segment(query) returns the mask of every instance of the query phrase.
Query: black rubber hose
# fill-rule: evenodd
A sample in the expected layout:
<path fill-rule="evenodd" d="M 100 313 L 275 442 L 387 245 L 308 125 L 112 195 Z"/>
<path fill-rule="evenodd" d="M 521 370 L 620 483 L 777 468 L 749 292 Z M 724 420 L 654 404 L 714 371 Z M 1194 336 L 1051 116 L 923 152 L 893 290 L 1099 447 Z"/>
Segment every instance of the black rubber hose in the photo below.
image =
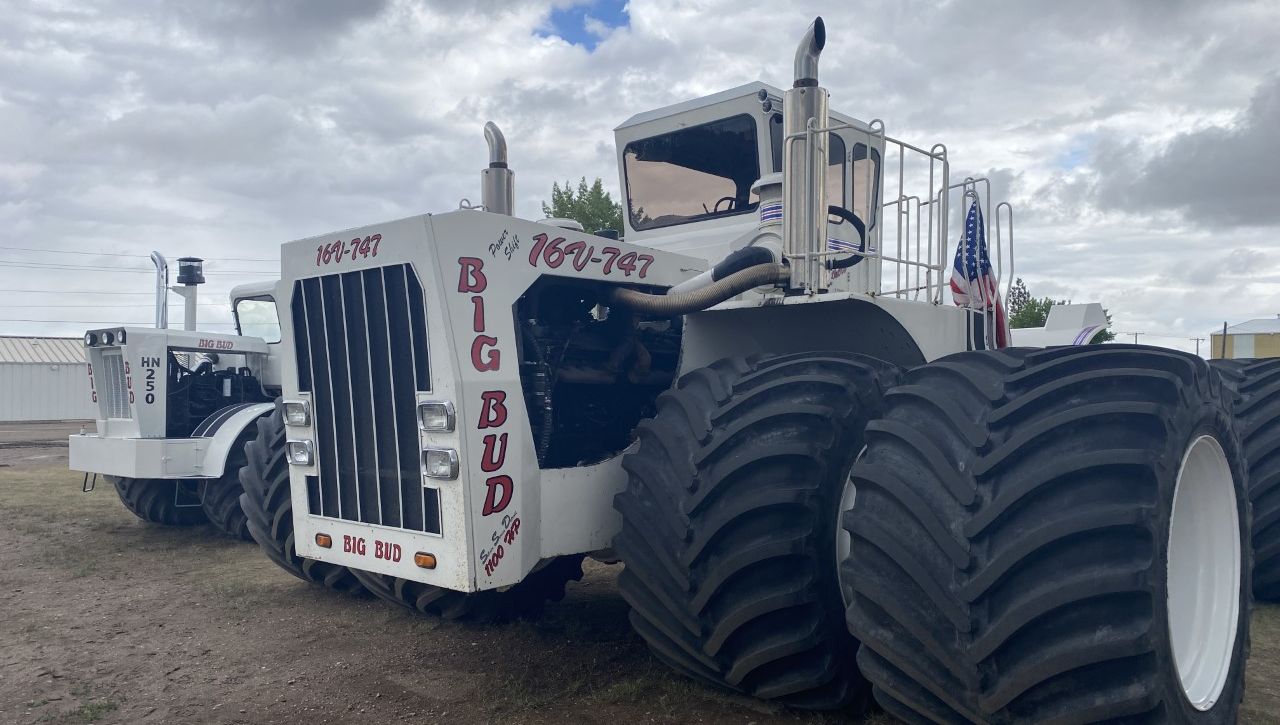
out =
<path fill-rule="evenodd" d="M 733 252 L 713 267 L 712 272 L 712 280 L 717 281 L 739 271 L 758 265 L 772 263 L 774 260 L 773 253 L 764 247 L 754 246 L 748 246 Z"/>
<path fill-rule="evenodd" d="M 866 251 L 866 231 L 865 224 L 852 212 L 842 207 L 832 205 L 828 209 L 829 214 L 839 217 L 852 225 L 858 234 L 862 252 Z M 844 269 L 854 266 L 865 258 L 862 254 L 852 253 L 847 257 L 839 260 L 827 259 L 826 264 L 827 269 L 832 270 Z"/>
<path fill-rule="evenodd" d="M 644 312 L 666 316 L 675 316 L 703 310 L 741 293 L 759 286 L 781 282 L 789 279 L 790 272 L 787 266 L 771 262 L 744 269 L 703 287 L 686 293 L 656 295 L 625 288 L 614 288 L 610 298 L 612 303 Z"/>

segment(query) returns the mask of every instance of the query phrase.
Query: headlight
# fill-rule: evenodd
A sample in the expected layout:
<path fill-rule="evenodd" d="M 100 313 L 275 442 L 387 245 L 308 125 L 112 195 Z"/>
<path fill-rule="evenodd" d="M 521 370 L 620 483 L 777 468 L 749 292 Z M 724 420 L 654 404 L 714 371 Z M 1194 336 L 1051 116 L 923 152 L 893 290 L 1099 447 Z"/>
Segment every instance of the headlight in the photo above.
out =
<path fill-rule="evenodd" d="M 121 329 L 116 332 L 116 340 L 118 344 L 122 345 L 126 345 L 126 331 L 123 329 Z"/>
<path fill-rule="evenodd" d="M 448 432 L 454 430 L 455 424 L 455 409 L 453 403 L 446 401 L 430 401 L 420 403 L 418 409 L 419 424 L 423 431 L 442 432 Z"/>
<path fill-rule="evenodd" d="M 459 471 L 459 456 L 455 449 L 425 449 L 422 454 L 423 474 L 429 478 L 447 480 L 452 480 L 457 478 Z"/>
<path fill-rule="evenodd" d="M 311 419 L 309 405 L 308 401 L 285 401 L 283 404 L 283 415 L 285 424 L 289 426 L 301 427 L 310 425 Z"/>
<path fill-rule="evenodd" d="M 313 442 L 309 440 L 288 440 L 286 443 L 286 453 L 288 461 L 291 465 L 304 466 L 308 466 L 312 465 L 314 458 Z"/>
<path fill-rule="evenodd" d="M 102 334 L 102 340 L 104 345 L 110 346 L 115 344 L 115 334 L 111 331 L 104 331 Z"/>
<path fill-rule="evenodd" d="M 97 345 L 98 341 L 98 335 L 93 332 L 87 332 L 84 337 L 84 343 L 86 347 L 91 347 Z"/>

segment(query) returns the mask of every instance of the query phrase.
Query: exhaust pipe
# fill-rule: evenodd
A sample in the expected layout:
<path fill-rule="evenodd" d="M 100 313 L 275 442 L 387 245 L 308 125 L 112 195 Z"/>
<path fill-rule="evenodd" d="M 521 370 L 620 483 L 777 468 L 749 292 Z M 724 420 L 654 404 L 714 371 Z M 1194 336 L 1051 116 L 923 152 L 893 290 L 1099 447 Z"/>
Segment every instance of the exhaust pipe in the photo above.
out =
<path fill-rule="evenodd" d="M 825 176 L 828 159 L 828 133 L 809 133 L 809 128 L 824 129 L 829 125 L 829 93 L 818 84 L 818 61 L 826 39 L 824 21 L 818 16 L 807 30 L 796 50 L 793 87 L 785 92 L 783 105 L 784 131 L 783 162 L 783 251 L 791 266 L 790 288 L 815 293 L 829 286 L 830 277 L 823 258 L 816 256 L 826 249 L 827 202 Z"/>
<path fill-rule="evenodd" d="M 507 157 L 507 145 L 503 134 L 496 124 L 488 121 L 484 127 L 484 133 L 489 153 L 489 166 L 482 171 L 481 203 L 485 210 L 493 213 L 512 216 L 514 206 L 514 173 L 508 168 Z"/>
<path fill-rule="evenodd" d="M 157 251 L 153 251 L 150 256 L 156 267 L 155 306 L 155 325 L 157 329 L 166 329 L 168 324 L 167 319 L 167 299 L 169 274 L 167 261 L 163 255 Z"/>
<path fill-rule="evenodd" d="M 817 86 L 819 56 L 825 45 L 825 24 L 820 16 L 809 27 L 797 48 L 794 64 L 794 79 L 796 87 L 802 85 L 812 87 Z"/>

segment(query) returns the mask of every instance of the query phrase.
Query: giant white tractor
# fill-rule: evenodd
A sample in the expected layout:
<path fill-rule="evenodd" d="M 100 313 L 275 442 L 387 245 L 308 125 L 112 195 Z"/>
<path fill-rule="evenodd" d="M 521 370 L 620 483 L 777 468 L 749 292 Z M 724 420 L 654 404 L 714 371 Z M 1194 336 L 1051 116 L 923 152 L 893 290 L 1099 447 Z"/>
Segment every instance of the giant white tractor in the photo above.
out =
<path fill-rule="evenodd" d="M 280 397 L 245 448 L 242 504 L 252 535 L 274 561 L 297 576 L 338 589 L 362 589 L 419 612 L 469 618 L 524 616 L 561 596 L 587 556 L 624 565 L 618 581 L 635 629 L 661 661 L 691 678 L 803 709 L 857 709 L 871 700 L 910 722 L 1233 721 L 1242 695 L 1251 601 L 1249 472 L 1233 401 L 1263 387 L 1242 367 L 1229 382 L 1198 357 L 1139 345 L 1085 346 L 1103 320 L 1097 307 L 1065 309 L 1046 330 L 1013 331 L 1013 343 L 1061 347 L 1007 347 L 986 296 L 952 306 L 953 213 L 993 240 L 997 270 L 1012 276 L 1012 210 L 990 225 L 972 211 L 992 202 L 984 180 L 952 180 L 946 148 L 915 146 L 886 136 L 884 125 L 831 112 L 817 72 L 826 32 L 819 18 L 796 49 L 794 84 L 784 92 L 760 82 L 632 117 L 616 129 L 625 229 L 586 231 L 567 221 L 515 218 L 505 140 L 491 124 L 481 205 L 375 224 L 284 244 L 273 292 L 283 341 L 274 348 Z M 116 475 L 167 478 L 214 473 L 156 463 L 140 450 Z M 109 416 L 83 446 L 134 446 L 104 439 L 122 423 Z M 1266 421 L 1248 424 L 1262 452 L 1274 437 Z M 161 349 L 130 358 L 135 394 L 142 360 L 163 358 Z M 263 354 L 260 343 L 233 342 L 233 354 Z M 106 366 L 107 350 L 93 353 L 96 381 Z"/>

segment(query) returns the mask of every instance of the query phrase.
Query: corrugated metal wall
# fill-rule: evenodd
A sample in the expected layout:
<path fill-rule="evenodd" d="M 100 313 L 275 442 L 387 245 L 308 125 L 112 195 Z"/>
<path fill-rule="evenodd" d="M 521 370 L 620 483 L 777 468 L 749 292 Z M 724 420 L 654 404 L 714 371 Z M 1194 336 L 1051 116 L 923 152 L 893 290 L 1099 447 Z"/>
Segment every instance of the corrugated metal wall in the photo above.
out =
<path fill-rule="evenodd" d="M 0 422 L 46 420 L 63 420 L 94 419 L 97 415 L 96 407 L 91 401 L 87 372 L 83 363 L 68 364 L 32 363 L 0 363 Z"/>

